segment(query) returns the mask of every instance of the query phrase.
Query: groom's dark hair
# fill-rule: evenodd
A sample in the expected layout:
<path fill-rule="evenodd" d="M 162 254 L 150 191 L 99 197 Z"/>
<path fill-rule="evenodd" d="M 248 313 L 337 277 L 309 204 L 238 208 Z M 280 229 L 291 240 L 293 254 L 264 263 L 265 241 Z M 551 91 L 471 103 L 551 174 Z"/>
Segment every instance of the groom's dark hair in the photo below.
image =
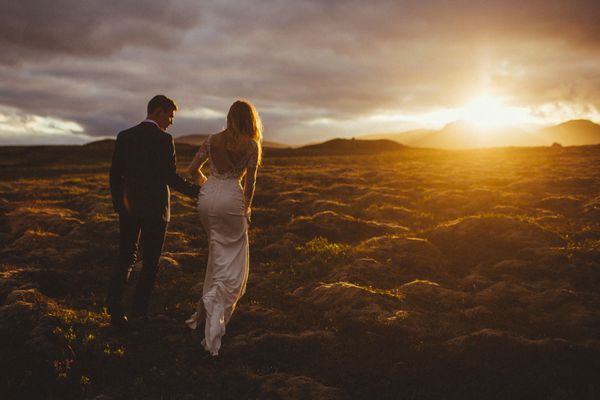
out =
<path fill-rule="evenodd" d="M 151 114 L 159 107 L 165 111 L 171 111 L 171 110 L 175 111 L 178 109 L 176 103 L 171 99 L 163 95 L 155 95 L 149 102 L 147 106 L 147 114 Z"/>

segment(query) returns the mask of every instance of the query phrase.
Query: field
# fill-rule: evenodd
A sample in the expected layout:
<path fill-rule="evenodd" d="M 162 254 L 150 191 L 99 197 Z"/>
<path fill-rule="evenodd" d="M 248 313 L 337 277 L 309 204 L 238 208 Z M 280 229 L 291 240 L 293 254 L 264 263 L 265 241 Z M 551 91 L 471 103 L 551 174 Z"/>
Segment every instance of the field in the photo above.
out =
<path fill-rule="evenodd" d="M 267 151 L 257 184 L 251 236 L 251 272 L 247 292 L 228 327 L 219 358 L 212 358 L 200 347 L 201 333 L 188 329 L 183 322 L 191 313 L 200 293 L 207 255 L 206 239 L 192 201 L 174 192 L 172 217 L 151 306 L 151 321 L 123 337 L 111 331 L 103 304 L 110 268 L 116 257 L 118 238 L 116 215 L 112 212 L 108 184 L 108 170 L 112 145 L 108 142 L 79 147 L 6 147 L 0 149 L 0 371 L 0 398 L 281 399 L 600 399 L 600 146 L 553 148 L 508 148 L 456 151 L 409 149 L 377 154 L 308 154 L 285 150 Z M 195 149 L 184 145 L 178 147 L 179 165 L 183 171 Z"/>

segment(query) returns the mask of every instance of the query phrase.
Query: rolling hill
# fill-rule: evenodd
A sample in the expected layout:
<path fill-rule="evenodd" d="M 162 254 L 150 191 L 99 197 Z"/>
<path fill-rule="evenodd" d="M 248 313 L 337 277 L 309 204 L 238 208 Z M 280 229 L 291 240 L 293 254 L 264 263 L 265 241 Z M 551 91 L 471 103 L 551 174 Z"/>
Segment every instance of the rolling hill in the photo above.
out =
<path fill-rule="evenodd" d="M 359 136 L 359 139 L 368 140 L 372 140 L 385 139 L 392 140 L 399 143 L 406 144 L 411 144 L 425 137 L 439 131 L 431 129 L 415 129 L 397 133 L 384 133 L 370 134 Z"/>
<path fill-rule="evenodd" d="M 395 141 L 386 139 L 373 140 L 347 139 L 336 138 L 321 143 L 303 146 L 293 151 L 297 153 L 308 154 L 342 154 L 365 153 L 376 153 L 401 150 L 407 147 L 406 146 Z"/>
<path fill-rule="evenodd" d="M 600 143 L 600 125 L 588 120 L 572 120 L 550 127 L 542 129 L 538 132 L 540 137 L 544 138 L 547 143 L 557 142 L 565 146 L 577 145 L 598 144 Z"/>

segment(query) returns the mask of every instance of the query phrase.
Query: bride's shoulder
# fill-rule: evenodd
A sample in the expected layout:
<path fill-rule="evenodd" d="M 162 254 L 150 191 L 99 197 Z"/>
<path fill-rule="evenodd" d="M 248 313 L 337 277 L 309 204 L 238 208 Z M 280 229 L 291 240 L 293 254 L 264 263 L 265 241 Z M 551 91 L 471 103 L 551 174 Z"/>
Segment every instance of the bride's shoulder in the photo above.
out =
<path fill-rule="evenodd" d="M 209 138 L 216 139 L 214 138 L 220 139 L 225 134 L 225 130 L 224 130 L 214 133 L 208 135 Z"/>
<path fill-rule="evenodd" d="M 222 140 L 223 132 L 225 131 L 219 131 L 221 132 L 213 133 L 208 135 L 206 140 L 207 144 L 212 145 L 216 144 L 218 145 Z"/>

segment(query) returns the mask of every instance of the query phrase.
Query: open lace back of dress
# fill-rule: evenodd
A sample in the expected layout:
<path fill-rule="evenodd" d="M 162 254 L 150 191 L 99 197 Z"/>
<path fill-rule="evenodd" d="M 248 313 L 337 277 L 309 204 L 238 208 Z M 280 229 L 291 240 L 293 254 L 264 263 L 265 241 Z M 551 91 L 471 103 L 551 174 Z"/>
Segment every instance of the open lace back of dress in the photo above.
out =
<path fill-rule="evenodd" d="M 234 152 L 229 152 L 225 147 L 225 139 L 223 134 L 216 134 L 208 137 L 208 146 L 211 168 L 211 172 L 216 175 L 239 176 L 244 172 L 251 154 L 251 142 L 241 139 Z"/>
<path fill-rule="evenodd" d="M 242 172 L 248 162 L 251 150 L 251 142 L 244 139 L 240 139 L 233 151 L 228 151 L 225 146 L 225 137 L 223 133 L 219 133 L 208 138 L 209 142 L 208 143 L 211 169 L 220 174 L 230 175 L 229 174 Z"/>

